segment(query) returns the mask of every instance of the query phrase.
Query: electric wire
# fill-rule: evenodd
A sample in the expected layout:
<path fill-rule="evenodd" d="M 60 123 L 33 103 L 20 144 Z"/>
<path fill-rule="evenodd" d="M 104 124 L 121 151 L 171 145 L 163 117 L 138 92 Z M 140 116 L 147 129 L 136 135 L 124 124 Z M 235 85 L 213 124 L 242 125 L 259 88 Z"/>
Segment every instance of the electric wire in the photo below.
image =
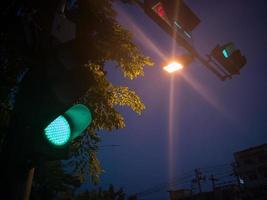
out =
<path fill-rule="evenodd" d="M 143 197 L 159 192 L 163 190 L 168 190 L 169 188 L 173 188 L 179 186 L 188 186 L 190 185 L 192 190 L 194 189 L 193 186 L 192 181 L 195 177 L 195 173 L 193 169 L 189 171 L 185 172 L 180 175 L 175 177 L 170 181 L 155 185 L 145 190 L 135 193 L 138 197 Z M 233 179 L 233 171 L 231 165 L 231 163 L 226 163 L 222 164 L 209 166 L 199 168 L 203 174 L 208 175 L 209 178 L 212 174 L 218 180 L 215 186 L 219 186 L 224 184 L 225 183 L 235 183 L 235 180 L 229 180 L 229 178 Z M 229 181 L 219 182 L 219 180 L 226 179 L 224 178 L 228 178 Z"/>

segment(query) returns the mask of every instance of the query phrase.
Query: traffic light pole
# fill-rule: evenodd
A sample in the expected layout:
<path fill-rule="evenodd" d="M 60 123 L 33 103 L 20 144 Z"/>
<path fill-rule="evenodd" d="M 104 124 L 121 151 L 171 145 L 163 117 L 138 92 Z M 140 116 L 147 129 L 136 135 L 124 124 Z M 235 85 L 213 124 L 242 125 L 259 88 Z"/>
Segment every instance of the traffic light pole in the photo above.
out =
<path fill-rule="evenodd" d="M 201 56 L 196 49 L 183 38 L 177 34 L 174 34 L 172 27 L 163 23 L 160 22 L 162 21 L 159 21 L 158 17 L 152 14 L 149 13 L 154 12 L 146 9 L 144 3 L 139 0 L 133 0 L 133 2 L 134 2 L 147 14 L 161 27 L 172 37 L 175 35 L 175 38 L 174 38 L 177 43 L 188 51 L 191 55 L 198 60 L 207 68 L 221 80 L 223 81 L 227 79 L 227 78 L 231 79 L 231 76 L 227 74 L 223 71 L 222 70 L 223 74 L 221 73 L 211 64 L 210 59 L 206 59 Z"/>
<path fill-rule="evenodd" d="M 32 183 L 34 175 L 35 168 L 33 166 L 30 170 L 29 168 L 28 176 L 26 181 L 24 194 L 23 196 L 23 200 L 28 200 L 30 199 L 30 195 L 32 186 Z"/>

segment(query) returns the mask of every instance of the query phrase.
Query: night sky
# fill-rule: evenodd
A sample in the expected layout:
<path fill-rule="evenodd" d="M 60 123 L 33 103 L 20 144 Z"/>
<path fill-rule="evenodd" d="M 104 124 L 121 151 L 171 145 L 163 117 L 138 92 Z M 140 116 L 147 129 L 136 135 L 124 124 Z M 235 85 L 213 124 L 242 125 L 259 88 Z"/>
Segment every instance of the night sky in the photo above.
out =
<path fill-rule="evenodd" d="M 125 117 L 126 128 L 116 131 L 99 133 L 102 137 L 101 148 L 98 154 L 105 172 L 101 178 L 100 186 L 106 187 L 111 183 L 117 188 L 122 187 L 127 194 L 138 193 L 155 186 L 159 186 L 159 192 L 141 196 L 137 199 L 168 199 L 166 190 L 170 189 L 170 183 L 179 182 L 175 177 L 186 176 L 184 185 L 178 185 L 171 187 L 176 189 L 188 187 L 195 168 L 218 170 L 214 173 L 217 173 L 227 168 L 233 160 L 233 153 L 240 150 L 267 142 L 267 67 L 266 63 L 267 55 L 267 14 L 266 10 L 267 2 L 263 0 L 203 0 L 199 1 L 185 0 L 191 9 L 199 16 L 201 22 L 193 32 L 193 43 L 197 50 L 204 56 L 209 53 L 216 44 L 222 44 L 232 41 L 247 59 L 247 63 L 239 76 L 234 76 L 232 80 L 221 81 L 198 61 L 194 61 L 189 67 L 174 75 L 173 77 L 162 70 L 162 63 L 170 56 L 186 52 L 177 44 L 137 6 L 131 6 L 120 3 L 116 3 L 115 7 L 119 14 L 118 19 L 125 27 L 133 33 L 135 41 L 143 53 L 151 57 L 155 64 L 154 68 L 146 68 L 144 77 L 132 81 L 122 78 L 121 72 L 107 65 L 110 80 L 115 84 L 127 86 L 135 90 L 147 107 L 140 117 L 127 108 L 119 108 Z M 117 147 L 109 147 L 104 145 L 120 145 Z M 213 166 L 222 166 L 220 169 Z"/>

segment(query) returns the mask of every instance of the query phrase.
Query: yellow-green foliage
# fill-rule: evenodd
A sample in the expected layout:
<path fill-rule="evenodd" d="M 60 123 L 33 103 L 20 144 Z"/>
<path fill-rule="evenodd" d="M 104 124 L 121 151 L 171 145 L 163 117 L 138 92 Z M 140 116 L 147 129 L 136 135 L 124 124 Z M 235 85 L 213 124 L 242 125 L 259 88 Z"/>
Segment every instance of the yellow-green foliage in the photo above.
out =
<path fill-rule="evenodd" d="M 93 1 L 84 1 L 83 7 L 80 11 L 80 24 L 81 32 L 80 39 L 82 43 L 81 53 L 86 59 L 85 65 L 94 76 L 96 84 L 88 90 L 85 96 L 79 101 L 87 105 L 92 111 L 93 117 L 93 121 L 87 131 L 87 134 L 82 137 L 73 144 L 74 148 L 73 152 L 76 158 L 72 162 L 75 169 L 82 179 L 87 175 L 89 169 L 89 174 L 92 178 L 93 182 L 97 182 L 100 175 L 103 171 L 97 158 L 96 153 L 98 148 L 97 143 L 100 139 L 97 135 L 97 130 L 103 130 L 110 131 L 125 127 L 125 122 L 123 117 L 116 109 L 117 106 L 127 106 L 140 115 L 145 106 L 138 95 L 127 87 L 116 86 L 107 80 L 105 67 L 110 67 L 105 65 L 106 61 L 111 61 L 116 64 L 114 70 L 119 69 L 123 76 L 131 80 L 139 76 L 144 76 L 144 66 L 153 66 L 152 60 L 141 53 L 138 48 L 133 42 L 131 33 L 122 27 L 116 20 L 116 14 L 112 7 L 112 1 L 105 0 Z M 89 159 L 84 157 L 89 156 Z"/>

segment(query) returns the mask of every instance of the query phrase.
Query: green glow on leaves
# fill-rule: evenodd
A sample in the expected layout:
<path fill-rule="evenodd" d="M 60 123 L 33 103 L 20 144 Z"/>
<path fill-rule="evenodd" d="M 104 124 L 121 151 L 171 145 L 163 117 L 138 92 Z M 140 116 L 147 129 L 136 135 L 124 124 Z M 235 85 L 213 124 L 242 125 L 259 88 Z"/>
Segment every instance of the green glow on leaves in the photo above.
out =
<path fill-rule="evenodd" d="M 58 117 L 47 126 L 44 130 L 45 135 L 49 142 L 54 145 L 59 146 L 66 144 L 69 141 L 71 134 L 70 126 L 67 120 L 61 115 Z"/>

